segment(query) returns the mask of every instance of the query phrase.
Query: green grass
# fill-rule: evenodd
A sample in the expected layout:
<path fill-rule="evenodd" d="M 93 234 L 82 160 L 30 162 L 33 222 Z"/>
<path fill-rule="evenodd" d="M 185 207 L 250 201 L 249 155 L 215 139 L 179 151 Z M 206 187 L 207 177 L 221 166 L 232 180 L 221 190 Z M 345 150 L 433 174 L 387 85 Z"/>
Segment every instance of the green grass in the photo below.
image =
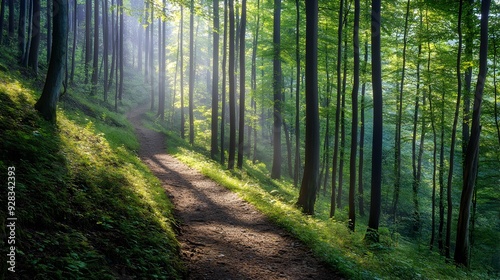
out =
<path fill-rule="evenodd" d="M 150 126 L 158 130 L 164 130 L 167 136 L 167 150 L 181 161 L 234 192 L 238 193 L 241 197 L 254 205 L 275 223 L 284 228 L 302 241 L 312 249 L 316 256 L 344 274 L 348 279 L 488 279 L 496 277 L 484 271 L 467 271 L 446 263 L 444 258 L 435 252 L 430 252 L 426 244 L 415 244 L 415 240 L 409 240 L 397 234 L 392 234 L 388 228 L 380 228 L 381 240 L 379 244 L 366 244 L 364 238 L 366 221 L 358 221 L 357 232 L 351 233 L 347 228 L 347 218 L 346 211 L 338 211 L 335 220 L 329 218 L 329 198 L 321 195 L 316 204 L 316 216 L 305 216 L 294 206 L 298 196 L 298 191 L 289 180 L 270 180 L 269 171 L 263 163 L 256 164 L 246 161 L 242 170 L 228 171 L 226 167 L 210 159 L 208 153 L 203 146 L 191 147 L 175 133 L 165 130 L 151 115 Z"/>
<path fill-rule="evenodd" d="M 124 278 L 145 279 L 174 279 L 182 277 L 183 267 L 179 258 L 179 246 L 172 228 L 173 224 L 172 207 L 159 182 L 135 154 L 139 145 L 123 112 L 115 113 L 107 109 L 112 105 L 101 102 L 85 93 L 71 91 L 59 105 L 57 126 L 51 125 L 39 117 L 33 106 L 40 93 L 40 80 L 27 79 L 18 70 L 0 66 L 0 168 L 2 184 L 6 182 L 7 167 L 14 166 L 16 171 L 16 273 L 7 272 L 7 262 L 2 262 L 2 278 L 13 279 L 110 279 Z M 0 65 L 16 65 L 12 54 L 1 49 Z M 0 221 L 6 222 L 6 204 L 0 209 Z M 3 199 L 7 196 L 7 188 L 1 188 L 0 195 Z M 6 226 L 2 223 L 2 237 L 6 236 Z M 124 105 L 125 110 L 133 101 Z M 133 89 L 133 84 L 126 88 Z"/>

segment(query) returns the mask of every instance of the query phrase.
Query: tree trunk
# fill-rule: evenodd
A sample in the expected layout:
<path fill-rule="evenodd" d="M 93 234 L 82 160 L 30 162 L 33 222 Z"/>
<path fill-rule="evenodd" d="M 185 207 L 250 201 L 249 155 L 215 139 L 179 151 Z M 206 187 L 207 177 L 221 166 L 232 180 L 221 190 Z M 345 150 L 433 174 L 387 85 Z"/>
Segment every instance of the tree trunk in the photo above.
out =
<path fill-rule="evenodd" d="M 372 69 L 373 99 L 373 115 L 372 168 L 371 190 L 370 209 L 370 214 L 368 224 L 368 228 L 365 239 L 375 242 L 379 242 L 378 226 L 379 228 L 381 201 L 382 158 L 383 132 L 383 119 L 382 84 L 381 65 L 380 32 L 381 34 L 380 16 L 381 0 L 372 0 L 371 20 L 371 43 L 372 53 L 371 51 Z"/>
<path fill-rule="evenodd" d="M 334 147 L 332 163 L 332 192 L 331 196 L 330 217 L 334 217 L 336 208 L 337 176 L 338 171 L 337 167 L 339 148 L 339 139 L 340 117 L 341 95 L 341 70 L 342 48 L 342 44 L 343 20 L 343 16 L 344 0 L 340 0 L 338 17 L 338 31 L 337 38 L 338 42 L 337 47 L 337 63 L 336 67 L 337 77 L 337 91 L 335 120 L 334 143 Z"/>
<path fill-rule="evenodd" d="M 108 0 L 104 0 L 103 3 L 102 11 L 103 25 L 103 52 L 104 74 L 104 80 L 103 82 L 104 86 L 103 91 L 104 89 L 104 101 L 107 101 L 108 95 L 108 87 L 107 87 L 109 76 L 109 37 L 108 14 Z"/>
<path fill-rule="evenodd" d="M 273 86 L 274 114 L 273 137 L 273 163 L 271 175 L 271 178 L 278 179 L 281 177 L 281 166 L 282 162 L 281 143 L 281 134 L 282 118 L 281 114 L 282 100 L 282 90 L 281 51 L 281 38 L 280 34 L 281 14 L 281 0 L 274 0 L 274 12 L 273 35 Z"/>
<path fill-rule="evenodd" d="M 18 37 L 18 47 L 20 54 L 20 60 L 22 61 L 23 57 L 25 56 L 26 48 L 26 42 L 25 38 L 26 28 L 26 1 L 28 0 L 20 0 L 20 11 L 19 16 Z M 3 32 L 2 28 L 1 30 L 0 28 L 0 32 Z"/>
<path fill-rule="evenodd" d="M 89 71 L 90 63 L 92 59 L 92 40 L 91 36 L 92 4 L 92 0 L 86 0 L 85 13 L 85 84 L 89 83 L 88 82 L 89 76 Z M 36 0 L 34 1 L 38 1 L 40 0 Z"/>
<path fill-rule="evenodd" d="M 253 139 L 254 142 L 253 147 L 253 158 L 252 160 L 254 164 L 256 162 L 257 146 L 257 107 L 256 103 L 257 83 L 256 75 L 257 75 L 256 59 L 258 39 L 260 26 L 260 0 L 257 0 L 256 25 L 253 42 L 252 48 L 251 79 L 252 96 L 251 101 L 251 106 L 253 110 L 253 116 L 254 118 L 252 124 L 252 128 L 254 136 Z"/>
<path fill-rule="evenodd" d="M 470 263 L 469 253 L 469 230 L 470 208 L 474 191 L 475 183 L 477 175 L 477 169 L 479 153 L 479 146 L 481 126 L 480 121 L 484 86 L 486 81 L 487 67 L 488 37 L 488 21 L 490 5 L 491 0 L 483 0 L 481 6 L 481 25 L 480 48 L 479 71 L 475 91 L 470 140 L 468 144 L 465 159 L 463 186 L 457 225 L 457 234 L 455 254 L 454 259 L 457 264 L 468 267 Z"/>
<path fill-rule="evenodd" d="M 119 5 L 120 19 L 119 41 L 119 50 L 120 48 L 119 57 L 119 67 L 120 73 L 119 90 L 119 94 L 118 96 L 120 101 L 122 101 L 123 94 L 124 68 L 124 50 L 125 46 L 124 43 L 124 29 L 125 31 L 124 15 L 123 0 L 118 1 Z"/>
<path fill-rule="evenodd" d="M 402 61 L 401 74 L 401 78 L 399 88 L 399 93 L 397 99 L 397 104 L 396 127 L 395 132 L 394 165 L 394 196 L 392 206 L 393 221 L 396 222 L 397 214 L 397 207 L 399 199 L 400 188 L 401 182 L 401 129 L 402 125 L 403 105 L 403 95 L 405 82 L 406 58 L 406 54 L 408 38 L 408 28 L 410 9 L 410 0 L 407 1 L 406 9 L 404 31 Z"/>
<path fill-rule="evenodd" d="M 4 26 L 5 8 L 5 2 L 9 0 L 1 0 L 0 15 L 0 45 L 3 44 L 3 32 Z"/>
<path fill-rule="evenodd" d="M 318 179 L 319 162 L 320 158 L 319 154 L 320 146 L 319 140 L 320 136 L 319 129 L 318 89 L 317 60 L 318 20 L 318 0 L 311 0 L 306 2 L 306 73 L 306 127 L 305 150 L 305 164 L 303 177 L 297 205 L 305 213 L 310 215 L 314 214 L 314 206 L 316 198 L 316 191 L 319 183 Z"/>
<path fill-rule="evenodd" d="M 230 125 L 230 139 L 229 148 L 228 169 L 234 169 L 235 151 L 236 147 L 236 123 L 235 100 L 236 96 L 235 95 L 236 88 L 235 81 L 235 45 L 235 37 L 234 0 L 229 0 L 229 103 Z"/>
<path fill-rule="evenodd" d="M 227 55 L 227 44 L 228 10 L 228 0 L 224 0 L 224 24 L 223 47 L 222 70 L 223 74 L 222 81 L 221 108 L 221 121 L 220 130 L 221 128 L 220 143 L 221 155 L 220 161 L 223 166 L 225 162 L 225 130 L 224 124 L 225 126 L 226 92 L 226 83 L 227 73 L 226 69 Z"/>
<path fill-rule="evenodd" d="M 94 42 L 93 40 L 94 45 L 93 50 L 94 48 L 93 57 L 93 62 L 92 83 L 92 92 L 94 93 L 96 89 L 98 80 L 98 75 L 99 53 L 99 0 L 94 0 Z"/>
<path fill-rule="evenodd" d="M 35 109 L 39 111 L 42 116 L 47 120 L 53 123 L 56 123 L 56 106 L 58 99 L 62 82 L 64 71 L 63 72 L 65 62 L 67 39 L 66 35 L 68 23 L 67 19 L 68 15 L 67 12 L 68 2 L 65 0 L 54 0 L 54 5 L 58 12 L 54 14 L 53 18 L 54 34 L 54 43 L 52 49 L 53 56 L 51 58 L 44 87 L 40 98 L 35 105 Z"/>
<path fill-rule="evenodd" d="M 300 75 L 301 71 L 300 54 L 300 5 L 299 0 L 296 0 L 296 28 L 295 47 L 296 69 L 296 79 L 295 102 L 295 152 L 294 175 L 294 185 L 298 187 L 298 181 L 299 181 L 301 165 L 300 156 Z"/>
<path fill-rule="evenodd" d="M 242 6 L 240 26 L 240 55 L 239 59 L 240 63 L 240 86 L 239 127 L 238 152 L 237 167 L 242 170 L 244 150 L 244 142 L 245 112 L 245 46 L 246 14 L 246 0 L 242 0 Z"/>
<path fill-rule="evenodd" d="M 445 254 L 446 258 L 450 258 L 451 234 L 452 210 L 452 182 L 454 166 L 454 158 L 456 137 L 457 131 L 457 127 L 460 109 L 460 105 L 462 92 L 461 68 L 462 40 L 462 31 L 461 26 L 462 18 L 463 0 L 461 0 L 459 5 L 458 24 L 458 47 L 456 67 L 456 74 L 458 86 L 457 89 L 457 98 L 454 118 L 452 132 L 450 150 L 449 171 L 448 175 L 447 188 L 447 205 L 448 209 L 447 214 L 446 233 L 445 246 Z"/>
<path fill-rule="evenodd" d="M 194 143 L 194 116 L 193 112 L 194 108 L 194 83 L 195 79 L 194 58 L 194 0 L 190 0 L 190 22 L 189 55 L 190 59 L 189 68 L 189 142 L 192 146 Z"/>
<path fill-rule="evenodd" d="M 29 54 L 28 62 L 28 66 L 32 69 L 35 74 L 38 74 L 38 63 L 40 39 L 40 13 L 41 7 L 40 0 L 33 0 L 33 7 L 32 11 L 33 15 L 32 26 L 32 36 Z"/>
<path fill-rule="evenodd" d="M 364 168 L 364 150 L 365 128 L 365 100 L 366 82 L 364 81 L 362 85 L 361 93 L 360 128 L 359 151 L 358 180 L 358 194 L 359 212 L 360 216 L 365 216 L 364 207 L 364 176 L 363 172 Z M 364 58 L 363 75 L 364 77 L 367 71 L 368 51 L 368 41 L 365 41 L 364 50 Z"/>
<path fill-rule="evenodd" d="M 49 63 L 51 54 L 52 35 L 52 30 L 51 21 L 49 20 L 47 20 L 47 63 Z M 51 2 L 53 0 L 47 0 L 47 19 L 51 18 L 52 11 Z"/>
<path fill-rule="evenodd" d="M 219 75 L 219 10 L 219 0 L 213 0 L 213 56 L 212 87 L 212 107 L 211 130 L 211 158 L 215 160 L 218 153 L 218 97 Z"/>
<path fill-rule="evenodd" d="M 14 0 L 9 0 L 9 16 L 8 21 L 9 19 L 8 31 L 8 35 L 10 40 L 12 40 L 14 37 L 15 25 L 15 19 L 14 10 L 15 12 L 14 5 Z"/>
<path fill-rule="evenodd" d="M 353 41 L 354 51 L 354 80 L 352 92 L 352 109 L 351 132 L 351 140 L 350 163 L 350 177 L 349 200 L 349 229 L 353 231 L 355 230 L 355 200 L 356 178 L 357 131 L 358 127 L 358 102 L 359 80 L 359 64 L 360 66 L 359 57 L 359 29 L 360 7 L 360 0 L 355 0 L 355 8 Z"/>

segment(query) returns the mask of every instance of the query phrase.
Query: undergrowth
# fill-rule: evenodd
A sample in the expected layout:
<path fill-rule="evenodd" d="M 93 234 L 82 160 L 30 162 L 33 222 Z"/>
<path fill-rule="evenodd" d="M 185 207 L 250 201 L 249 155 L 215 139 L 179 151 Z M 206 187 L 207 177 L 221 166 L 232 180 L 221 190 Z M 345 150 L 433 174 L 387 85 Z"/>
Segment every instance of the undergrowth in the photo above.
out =
<path fill-rule="evenodd" d="M 109 111 L 110 104 L 105 104 L 83 91 L 69 91 L 59 106 L 56 126 L 51 125 L 39 117 L 33 106 L 40 93 L 40 80 L 28 79 L 18 70 L 6 65 L 16 65 L 13 55 L 6 50 L 2 50 L 0 58 L 0 176 L 2 184 L 6 183 L 7 167 L 15 167 L 15 215 L 17 219 L 15 233 L 16 258 L 15 273 L 7 271 L 7 262 L 2 262 L 2 278 L 13 279 L 178 279 L 183 275 L 183 267 L 178 257 L 179 247 L 172 229 L 172 207 L 159 182 L 136 156 L 135 151 L 139 147 L 132 128 L 123 114 Z M 7 190 L 4 186 L 0 191 L 2 202 L 0 213 L 2 239 L 6 241 Z M 134 84 L 129 84 L 127 89 L 133 88 Z"/>

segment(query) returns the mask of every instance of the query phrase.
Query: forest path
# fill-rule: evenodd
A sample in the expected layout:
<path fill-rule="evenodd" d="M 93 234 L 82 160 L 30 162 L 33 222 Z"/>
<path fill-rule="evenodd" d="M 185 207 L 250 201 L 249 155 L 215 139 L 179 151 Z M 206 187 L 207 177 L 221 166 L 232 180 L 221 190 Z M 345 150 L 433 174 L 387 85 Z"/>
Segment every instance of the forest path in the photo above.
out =
<path fill-rule="evenodd" d="M 330 269 L 313 257 L 311 250 L 285 231 L 272 223 L 253 206 L 243 200 L 236 194 L 217 184 L 166 153 L 164 134 L 145 128 L 142 124 L 142 117 L 149 107 L 147 103 L 131 111 L 127 116 L 135 128 L 140 144 L 139 156 L 160 180 L 175 207 L 175 215 L 181 224 L 181 230 L 177 237 L 181 245 L 181 256 L 187 266 L 188 272 L 187 279 L 337 279 L 342 279 L 337 272 Z"/>

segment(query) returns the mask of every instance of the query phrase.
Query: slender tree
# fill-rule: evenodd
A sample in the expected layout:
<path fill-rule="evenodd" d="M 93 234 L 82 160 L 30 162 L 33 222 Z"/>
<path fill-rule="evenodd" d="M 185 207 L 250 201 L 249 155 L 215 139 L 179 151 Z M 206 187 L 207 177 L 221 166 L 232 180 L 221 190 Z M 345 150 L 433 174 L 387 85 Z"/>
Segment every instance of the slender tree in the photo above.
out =
<path fill-rule="evenodd" d="M 213 0 L 213 56 L 212 85 L 212 107 L 211 130 L 211 155 L 212 159 L 216 159 L 216 156 L 218 153 L 218 99 L 219 61 L 219 0 Z"/>
<path fill-rule="evenodd" d="M 193 114 L 194 106 L 194 87 L 195 71 L 194 67 L 195 63 L 194 58 L 194 0 L 190 0 L 190 20 L 189 55 L 190 59 L 189 66 L 189 142 L 192 146 L 194 143 L 194 112 Z"/>
<path fill-rule="evenodd" d="M 382 157 L 382 137 L 383 133 L 382 90 L 381 60 L 380 37 L 381 26 L 380 22 L 381 14 L 381 0 L 372 0 L 371 21 L 371 51 L 372 73 L 373 101 L 373 124 L 372 155 L 372 171 L 371 188 L 370 211 L 368 225 L 368 229 L 365 238 L 373 242 L 379 242 L 379 237 L 378 230 L 380 218 L 381 201 Z"/>
<path fill-rule="evenodd" d="M 94 29 L 93 52 L 92 83 L 92 91 L 93 93 L 96 89 L 98 81 L 98 76 L 99 68 L 98 70 L 99 62 L 99 0 L 94 0 Z"/>
<path fill-rule="evenodd" d="M 444 248 L 446 257 L 450 259 L 451 245 L 451 238 L 452 206 L 452 184 L 454 165 L 456 140 L 457 128 L 459 116 L 462 93 L 461 61 L 462 49 L 462 43 L 463 39 L 461 26 L 462 22 L 463 4 L 463 0 L 460 0 L 458 18 L 458 49 L 456 63 L 456 75 L 458 87 L 457 88 L 457 98 L 453 123 L 450 150 L 449 168 L 447 184 L 447 212 L 446 233 L 445 244 Z"/>
<path fill-rule="evenodd" d="M 39 50 L 41 36 L 40 35 L 40 15 L 41 7 L 40 0 L 33 0 L 33 4 L 32 12 L 33 16 L 32 23 L 32 34 L 29 53 L 28 62 L 27 64 L 32 70 L 35 74 L 38 74 Z"/>
<path fill-rule="evenodd" d="M 240 170 L 243 164 L 244 146 L 244 138 L 245 116 L 245 42 L 246 20 L 246 0 L 242 0 L 241 8 L 240 35 L 240 55 L 239 59 L 240 63 L 240 98 L 239 127 L 238 150 L 237 166 Z"/>
<path fill-rule="evenodd" d="M 351 131 L 351 140 L 350 163 L 350 177 L 349 200 L 349 227 L 353 232 L 355 229 L 355 200 L 356 178 L 356 166 L 357 142 L 358 118 L 358 100 L 360 63 L 359 58 L 359 29 L 360 7 L 360 0 L 355 0 L 354 17 L 354 31 L 353 35 L 354 57 L 354 80 L 352 92 L 352 108 Z"/>
<path fill-rule="evenodd" d="M 1 0 L 0 15 L 0 46 L 3 42 L 3 36 L 4 26 L 5 8 L 5 4 L 7 0 Z"/>
<path fill-rule="evenodd" d="M 299 0 L 295 0 L 296 8 L 296 24 L 295 49 L 296 69 L 296 73 L 295 106 L 295 151 L 294 174 L 294 185 L 297 186 L 299 181 L 300 173 L 300 167 L 301 163 L 300 158 L 300 77 L 301 73 L 300 50 L 300 4 Z"/>
<path fill-rule="evenodd" d="M 305 71 L 306 81 L 306 125 L 305 148 L 305 161 L 304 174 L 302 180 L 297 206 L 301 208 L 303 212 L 310 215 L 314 214 L 314 206 L 316 198 L 316 192 L 319 182 L 319 165 L 320 157 L 319 153 L 320 147 L 319 138 L 319 117 L 318 98 L 317 51 L 318 29 L 318 0 L 311 0 L 306 2 L 306 67 Z"/>
<path fill-rule="evenodd" d="M 337 93 L 336 104 L 335 123 L 333 155 L 332 170 L 332 192 L 331 196 L 330 217 L 333 217 L 335 214 L 336 204 L 336 200 L 335 195 L 337 191 L 337 175 L 338 171 L 337 167 L 339 148 L 339 139 L 340 117 L 341 95 L 341 68 L 342 48 L 343 20 L 343 16 L 344 0 L 340 0 L 338 17 L 338 26 L 337 37 L 338 41 L 337 48 L 337 62 L 336 66 L 337 78 Z"/>
<path fill-rule="evenodd" d="M 224 143 L 225 141 L 225 118 L 226 112 L 225 114 L 226 104 L 225 106 L 226 100 L 226 85 L 227 71 L 226 67 L 227 63 L 227 38 L 228 34 L 227 30 L 228 24 L 228 0 L 224 0 L 224 24 L 223 47 L 222 70 L 222 83 L 221 106 L 221 120 L 220 131 L 221 129 L 220 136 L 220 151 L 220 161 L 223 166 L 225 162 L 225 147 Z"/>
<path fill-rule="evenodd" d="M 89 76 L 89 71 L 90 63 L 92 59 L 92 43 L 91 32 L 92 10 L 92 0 L 86 0 L 85 11 L 85 84 L 89 83 L 88 82 Z"/>
<path fill-rule="evenodd" d="M 47 76 L 43 89 L 42 94 L 40 98 L 35 105 L 35 109 L 39 111 L 42 116 L 47 120 L 54 123 L 56 122 L 56 105 L 58 100 L 63 78 L 64 71 L 63 71 L 66 60 L 65 55 L 66 57 L 67 36 L 66 36 L 68 24 L 68 1 L 64 0 L 54 0 L 54 8 L 57 9 L 53 16 L 54 41 L 52 47 L 52 54 L 48 69 Z"/>
<path fill-rule="evenodd" d="M 281 114 L 282 96 L 282 91 L 281 84 L 282 80 L 281 61 L 281 50 L 280 52 L 281 44 L 280 28 L 281 20 L 281 0 L 274 0 L 274 12 L 273 35 L 273 76 L 274 110 L 273 141 L 273 163 L 271 175 L 271 178 L 278 179 L 281 177 L 281 166 L 282 162 L 281 145 L 281 132 L 282 118 Z"/>
<path fill-rule="evenodd" d="M 184 103 L 184 68 L 183 63 L 184 59 L 183 52 L 183 42 L 184 26 L 183 28 L 184 20 L 184 15 L 183 8 L 181 5 L 180 33 L 179 47 L 180 57 L 180 90 L 181 112 L 181 129 L 180 127 L 181 136 L 184 140 L 185 136 L 185 124 Z"/>
<path fill-rule="evenodd" d="M 18 47 L 20 55 L 21 63 L 24 56 L 25 56 L 26 48 L 26 42 L 25 38 L 26 28 L 26 7 L 27 9 L 26 1 L 28 0 L 20 0 L 19 16 L 18 35 Z"/>
<path fill-rule="evenodd" d="M 235 39 L 235 28 L 234 5 L 234 0 L 229 0 L 229 100 L 230 134 L 229 150 L 228 165 L 228 169 L 234 169 L 235 154 L 236 144 L 236 123 L 235 100 L 236 96 L 235 91 L 236 91 L 235 78 L 235 45 L 234 47 Z"/>
<path fill-rule="evenodd" d="M 481 24 L 480 47 L 479 70 L 475 91 L 470 140 L 468 143 L 465 158 L 465 162 L 463 178 L 464 178 L 458 219 L 457 226 L 457 233 L 455 254 L 454 259 L 457 264 L 468 267 L 470 263 L 469 250 L 469 231 L 470 209 L 477 175 L 477 171 L 479 152 L 479 146 L 481 127 L 480 121 L 481 115 L 481 109 L 483 97 L 483 92 L 486 80 L 488 57 L 487 59 L 488 47 L 488 20 L 491 0 L 483 0 L 481 4 Z"/>

